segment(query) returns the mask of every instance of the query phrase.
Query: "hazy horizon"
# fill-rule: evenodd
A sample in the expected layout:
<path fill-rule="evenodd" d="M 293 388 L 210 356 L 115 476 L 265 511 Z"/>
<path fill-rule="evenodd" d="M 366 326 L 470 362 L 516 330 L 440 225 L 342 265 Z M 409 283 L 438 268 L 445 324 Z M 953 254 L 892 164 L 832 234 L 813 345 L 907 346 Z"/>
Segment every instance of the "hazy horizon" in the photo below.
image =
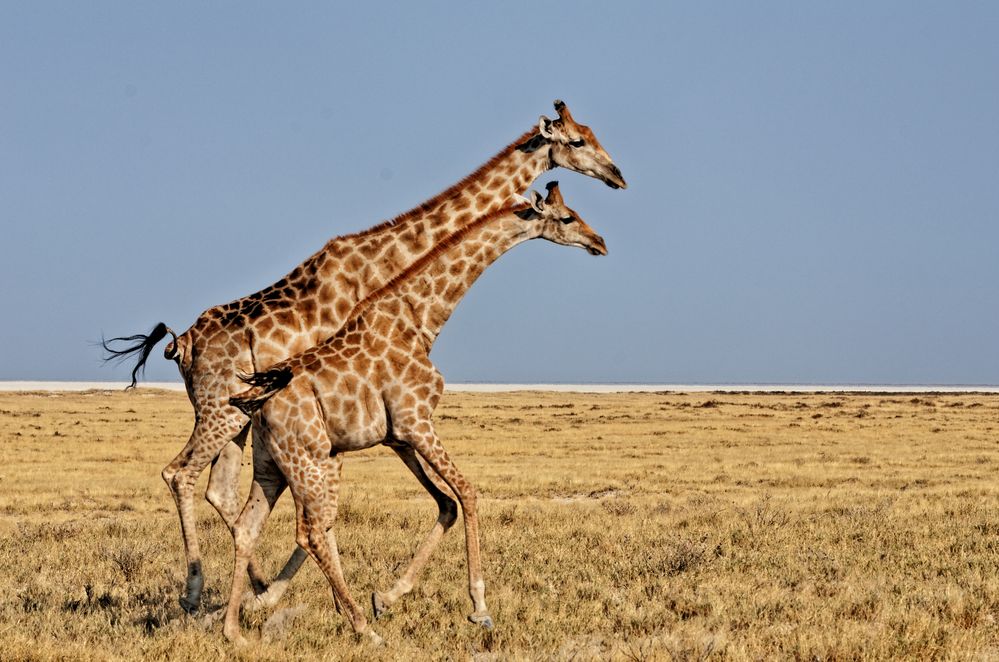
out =
<path fill-rule="evenodd" d="M 91 6 L 40 2 L 6 5 L 2 11 L 0 135 L 0 280 L 6 313 L 0 332 L 0 380 L 126 381 L 129 368 L 102 365 L 96 340 L 148 331 L 162 320 L 180 333 L 206 308 L 249 294 L 279 279 L 333 236 L 363 229 L 420 203 L 472 171 L 565 99 L 578 121 L 590 125 L 628 179 L 629 189 L 618 192 L 579 174 L 557 169 L 534 183 L 560 180 L 567 203 L 606 238 L 610 255 L 600 258 L 539 241 L 514 249 L 479 279 L 443 331 L 432 356 L 449 383 L 900 384 L 999 384 L 999 311 L 993 290 L 999 279 L 999 93 L 994 82 L 999 53 L 999 5 L 881 2 L 859 6 L 763 2 L 746 6 L 572 3 L 464 6 L 433 2 L 384 10 L 380 6 L 162 5 Z M 149 361 L 146 380 L 175 381 L 176 365 L 162 359 L 162 342 Z"/>
<path fill-rule="evenodd" d="M 947 393 L 999 393 L 999 385 L 977 384 L 963 385 L 915 384 L 761 384 L 755 383 L 699 384 L 651 383 L 646 384 L 585 382 L 579 383 L 506 383 L 484 382 L 446 382 L 444 390 L 455 392 L 515 392 L 520 391 L 598 393 L 638 393 L 661 392 L 688 393 L 907 393 L 920 394 Z M 65 392 L 99 390 L 129 390 L 130 382 L 84 381 L 0 381 L 0 392 Z M 162 389 L 176 391 L 185 391 L 184 382 L 158 382 L 140 381 L 135 388 Z"/>

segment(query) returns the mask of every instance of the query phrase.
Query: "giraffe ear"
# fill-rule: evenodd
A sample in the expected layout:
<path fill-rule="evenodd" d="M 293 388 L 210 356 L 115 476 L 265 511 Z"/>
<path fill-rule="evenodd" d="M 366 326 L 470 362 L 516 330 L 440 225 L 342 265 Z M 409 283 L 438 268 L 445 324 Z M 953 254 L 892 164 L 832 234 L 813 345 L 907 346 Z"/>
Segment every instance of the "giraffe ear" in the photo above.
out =
<path fill-rule="evenodd" d="M 552 120 L 543 115 L 540 116 L 538 128 L 541 135 L 545 138 L 550 140 L 554 138 L 554 134 L 552 124 Z"/>
<path fill-rule="evenodd" d="M 536 212 L 540 214 L 543 213 L 545 206 L 544 200 L 540 193 L 532 189 L 530 192 L 530 200 L 531 208 Z"/>

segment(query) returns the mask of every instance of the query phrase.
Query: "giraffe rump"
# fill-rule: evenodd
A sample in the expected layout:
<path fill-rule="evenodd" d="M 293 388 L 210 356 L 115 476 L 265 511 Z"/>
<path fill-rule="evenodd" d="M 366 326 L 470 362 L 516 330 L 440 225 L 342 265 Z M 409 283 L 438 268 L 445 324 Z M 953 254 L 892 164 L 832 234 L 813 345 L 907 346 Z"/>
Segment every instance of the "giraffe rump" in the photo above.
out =
<path fill-rule="evenodd" d="M 269 398 L 282 389 L 292 380 L 293 373 L 290 367 L 281 367 L 246 375 L 240 375 L 241 380 L 252 387 L 230 398 L 229 403 L 249 415 L 260 409 Z"/>
<path fill-rule="evenodd" d="M 154 346 L 169 333 L 176 344 L 177 338 L 176 334 L 168 327 L 160 321 L 148 335 L 142 334 L 136 334 L 131 336 L 111 338 L 106 340 L 102 337 L 101 345 L 106 353 L 104 362 L 115 361 L 119 363 L 123 362 L 133 355 L 138 355 L 138 360 L 131 373 L 132 381 L 128 388 L 136 387 L 139 371 L 144 372 L 144 366 Z M 111 342 L 135 343 L 119 349 L 112 348 Z"/>

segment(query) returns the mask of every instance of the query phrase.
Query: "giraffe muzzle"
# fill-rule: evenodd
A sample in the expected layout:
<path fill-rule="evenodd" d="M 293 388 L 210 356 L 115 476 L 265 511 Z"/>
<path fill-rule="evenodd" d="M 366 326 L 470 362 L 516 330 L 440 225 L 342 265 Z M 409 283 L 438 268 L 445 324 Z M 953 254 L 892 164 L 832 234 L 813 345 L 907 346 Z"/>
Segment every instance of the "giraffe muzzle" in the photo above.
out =
<path fill-rule="evenodd" d="M 592 256 L 599 256 L 601 255 L 606 256 L 608 253 L 603 237 L 596 236 L 591 240 L 591 244 L 585 248 Z"/>
<path fill-rule="evenodd" d="M 610 173 L 608 177 L 604 177 L 603 179 L 606 184 L 613 189 L 627 189 L 627 184 L 619 168 L 614 164 L 610 164 L 609 169 Z"/>

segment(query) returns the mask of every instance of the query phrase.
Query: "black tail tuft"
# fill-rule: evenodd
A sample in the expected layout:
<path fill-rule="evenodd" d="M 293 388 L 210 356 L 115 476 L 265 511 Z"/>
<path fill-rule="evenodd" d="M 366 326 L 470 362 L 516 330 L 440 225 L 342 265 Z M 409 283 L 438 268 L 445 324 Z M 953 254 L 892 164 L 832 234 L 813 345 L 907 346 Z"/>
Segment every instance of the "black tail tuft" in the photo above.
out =
<path fill-rule="evenodd" d="M 136 386 L 138 373 L 142 371 L 151 351 L 156 344 L 168 334 L 173 335 L 176 341 L 176 336 L 171 329 L 161 322 L 155 326 L 149 335 L 138 334 L 126 337 L 118 337 L 106 340 L 102 336 L 101 345 L 107 354 L 104 358 L 104 362 L 115 361 L 121 363 L 134 354 L 138 354 L 139 358 L 132 372 L 132 383 L 126 388 L 132 388 Z M 116 342 L 134 343 L 118 350 L 109 345 Z"/>
<path fill-rule="evenodd" d="M 290 367 L 282 367 L 247 375 L 241 375 L 240 379 L 252 387 L 241 393 L 231 397 L 229 401 L 231 405 L 236 407 L 248 415 L 260 409 L 267 400 L 291 381 L 293 373 Z"/>
<path fill-rule="evenodd" d="M 269 390 L 279 390 L 289 383 L 293 375 L 291 368 L 287 367 L 276 368 L 261 372 L 254 373 L 250 375 L 241 375 L 240 378 L 243 382 L 251 386 L 258 387 L 262 387 Z"/>

